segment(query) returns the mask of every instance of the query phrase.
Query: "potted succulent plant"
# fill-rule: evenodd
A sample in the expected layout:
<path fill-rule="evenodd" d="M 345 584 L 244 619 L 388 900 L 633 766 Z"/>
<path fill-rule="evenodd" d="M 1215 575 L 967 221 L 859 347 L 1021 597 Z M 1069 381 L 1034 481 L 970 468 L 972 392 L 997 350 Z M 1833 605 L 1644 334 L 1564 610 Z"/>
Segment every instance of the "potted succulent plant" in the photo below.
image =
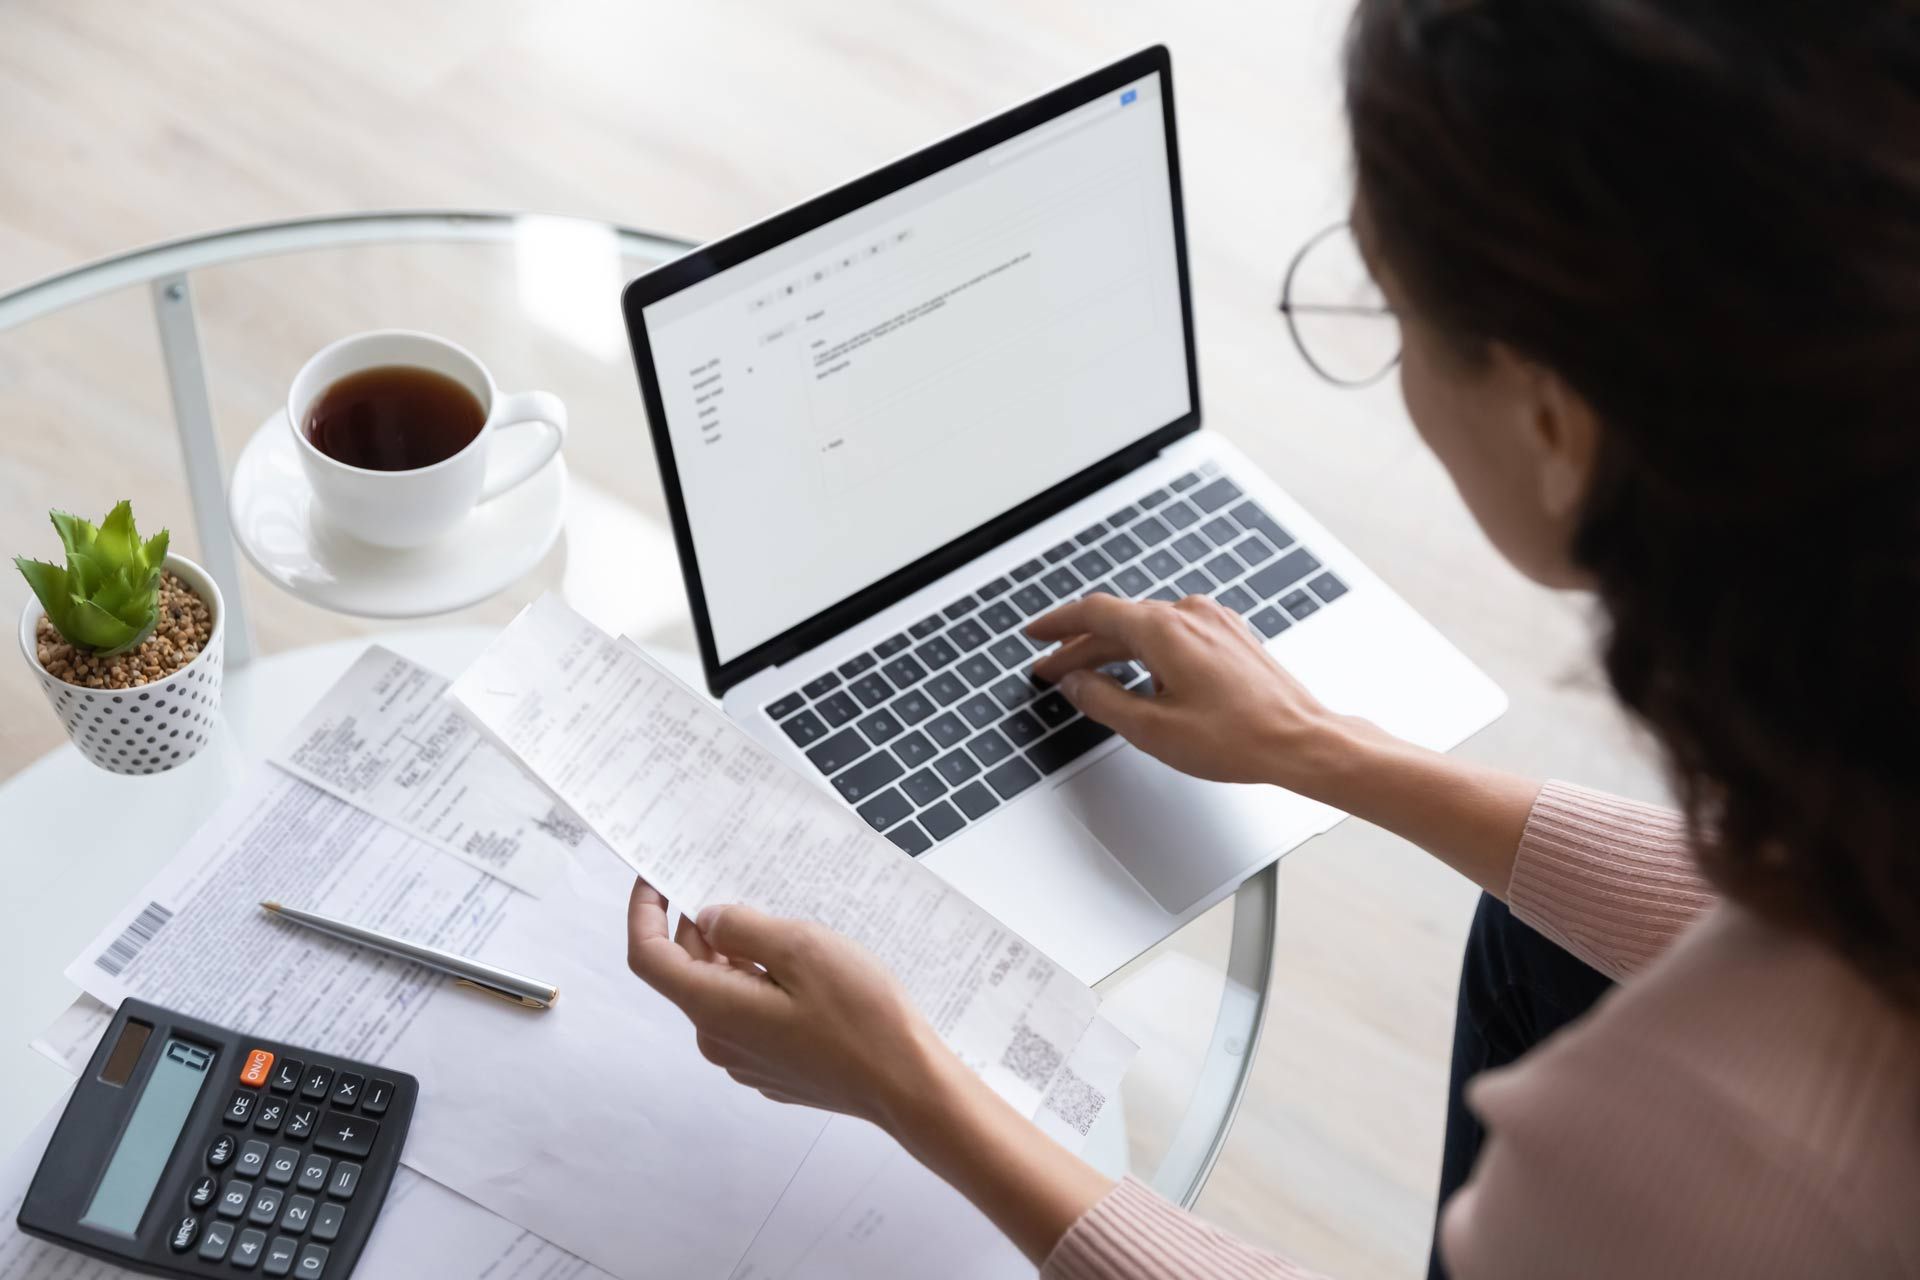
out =
<path fill-rule="evenodd" d="M 217 586 L 199 565 L 169 552 L 167 531 L 141 541 L 128 501 L 121 501 L 98 526 L 62 512 L 49 513 L 65 550 L 65 565 L 16 557 L 15 563 L 33 590 L 20 619 L 22 652 L 76 747 L 95 765 L 122 774 L 155 774 L 187 761 L 209 740 L 220 699 L 224 607 Z"/>

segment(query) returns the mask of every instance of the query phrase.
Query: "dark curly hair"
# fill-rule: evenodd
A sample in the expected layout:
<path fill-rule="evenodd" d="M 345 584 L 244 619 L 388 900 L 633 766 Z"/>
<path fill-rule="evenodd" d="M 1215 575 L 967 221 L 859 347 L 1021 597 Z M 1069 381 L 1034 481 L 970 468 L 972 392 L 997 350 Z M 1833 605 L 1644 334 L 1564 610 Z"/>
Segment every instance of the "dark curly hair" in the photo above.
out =
<path fill-rule="evenodd" d="M 1376 250 L 1419 311 L 1469 359 L 1495 342 L 1559 374 L 1597 410 L 1603 439 L 1571 552 L 1595 583 L 1607 620 L 1603 657 L 1614 692 L 1660 741 L 1707 875 L 1723 893 L 1776 922 L 1823 940 L 1900 1007 L 1920 1010 L 1920 7 L 1888 0 L 1361 0 L 1346 45 L 1347 105 L 1356 157 L 1357 202 Z"/>

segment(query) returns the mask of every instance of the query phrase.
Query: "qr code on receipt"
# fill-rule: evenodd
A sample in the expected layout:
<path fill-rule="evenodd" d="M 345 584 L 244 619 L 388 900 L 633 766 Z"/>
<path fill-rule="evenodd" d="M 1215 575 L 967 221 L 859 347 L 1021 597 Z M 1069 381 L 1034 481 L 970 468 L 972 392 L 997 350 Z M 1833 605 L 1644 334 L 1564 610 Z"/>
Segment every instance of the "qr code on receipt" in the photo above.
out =
<path fill-rule="evenodd" d="M 1082 1136 L 1086 1136 L 1103 1108 L 1106 1100 L 1103 1092 L 1090 1084 L 1068 1067 L 1061 1071 L 1043 1101 L 1043 1108 L 1057 1115 Z"/>
<path fill-rule="evenodd" d="M 1015 1027 L 1013 1037 L 1001 1061 L 1001 1065 L 1012 1071 L 1018 1079 L 1036 1089 L 1044 1089 L 1063 1063 L 1062 1051 L 1049 1040 L 1034 1031 L 1023 1021 Z"/>
<path fill-rule="evenodd" d="M 534 824 L 556 840 L 570 848 L 578 848 L 587 835 L 585 823 L 564 806 L 555 805 L 550 807 L 545 817 Z"/>

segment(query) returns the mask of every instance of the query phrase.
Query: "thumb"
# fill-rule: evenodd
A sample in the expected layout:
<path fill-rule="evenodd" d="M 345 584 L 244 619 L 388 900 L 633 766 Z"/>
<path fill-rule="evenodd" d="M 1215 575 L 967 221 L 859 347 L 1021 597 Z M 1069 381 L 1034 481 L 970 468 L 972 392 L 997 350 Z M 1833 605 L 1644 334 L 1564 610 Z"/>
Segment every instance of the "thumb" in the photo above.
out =
<path fill-rule="evenodd" d="M 753 907 L 739 904 L 709 906 L 699 913 L 698 924 L 701 933 L 713 948 L 730 958 L 753 961 L 771 970 L 780 965 L 790 955 L 793 940 L 804 924 L 800 921 L 772 916 Z"/>
<path fill-rule="evenodd" d="M 1065 674 L 1057 686 L 1062 694 L 1087 717 L 1111 728 L 1131 740 L 1137 733 L 1149 728 L 1162 711 L 1153 699 L 1128 692 L 1103 671 L 1081 669 Z"/>

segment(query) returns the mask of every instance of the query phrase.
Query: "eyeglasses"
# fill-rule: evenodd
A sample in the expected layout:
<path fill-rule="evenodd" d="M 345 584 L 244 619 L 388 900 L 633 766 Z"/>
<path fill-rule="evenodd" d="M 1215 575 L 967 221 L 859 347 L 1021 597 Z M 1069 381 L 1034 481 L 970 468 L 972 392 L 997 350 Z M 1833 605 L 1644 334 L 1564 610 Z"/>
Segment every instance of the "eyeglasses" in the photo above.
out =
<path fill-rule="evenodd" d="M 1348 222 L 1342 221 L 1315 234 L 1295 254 L 1285 276 L 1278 310 L 1285 315 L 1293 338 L 1303 359 L 1319 376 L 1339 386 L 1357 388 L 1375 384 L 1397 365 L 1402 348 L 1398 323 L 1383 293 L 1374 283 Z"/>

